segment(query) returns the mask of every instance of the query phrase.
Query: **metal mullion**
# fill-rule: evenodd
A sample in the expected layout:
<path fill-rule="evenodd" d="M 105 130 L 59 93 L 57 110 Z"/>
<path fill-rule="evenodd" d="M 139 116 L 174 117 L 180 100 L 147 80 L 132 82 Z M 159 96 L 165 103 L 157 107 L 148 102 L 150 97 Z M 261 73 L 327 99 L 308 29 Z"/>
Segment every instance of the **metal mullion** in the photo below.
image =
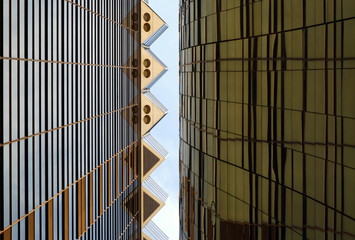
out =
<path fill-rule="evenodd" d="M 80 146 L 79 141 L 79 132 L 80 125 L 72 125 L 72 143 L 73 149 L 72 147 L 73 165 L 73 179 L 76 180 L 81 177 L 81 171 L 82 167 L 80 154 L 79 149 Z M 78 121 L 79 110 L 78 107 L 78 93 L 79 75 L 78 77 L 79 66 L 74 65 L 72 68 L 72 122 Z M 78 37 L 77 30 L 78 32 L 77 10 L 79 9 L 73 7 L 71 12 L 72 28 L 72 56 L 73 62 L 79 62 L 78 53 Z M 78 159 L 78 161 L 74 161 L 74 159 Z"/>
<path fill-rule="evenodd" d="M 0 118 L 0 143 L 10 140 L 11 128 L 11 123 L 10 119 L 11 111 L 10 99 L 11 99 L 10 93 L 11 87 L 11 63 L 3 60 L 0 63 L 0 76 L 2 80 L 0 83 L 0 111 L 2 114 Z M 10 149 L 0 148 L 0 182 L 3 182 L 0 192 L 0 211 L 3 215 L 0 219 L 0 230 L 4 229 L 9 219 L 5 219 L 5 212 L 7 212 L 8 218 L 13 218 L 10 209 L 12 209 L 11 189 L 12 181 L 12 169 L 10 161 L 4 161 L 6 157 L 11 159 Z M 0 47 L 0 56 L 9 55 L 11 54 L 11 36 L 10 32 L 11 20 L 11 3 L 8 4 L 8 9 L 6 9 L 4 3 L 0 2 L 0 17 L 3 21 L 0 25 L 0 38 L 3 43 Z M 3 170 L 8 169 L 8 174 Z M 11 229 L 5 234 L 10 234 Z M 8 48 L 4 47 L 7 42 Z M 6 239 L 6 235 L 4 234 L 3 238 Z M 5 16 L 7 17 L 5 21 Z"/>
<path fill-rule="evenodd" d="M 25 92 L 25 85 L 26 71 L 24 63 L 17 63 L 18 67 L 17 80 L 17 111 L 18 111 L 17 115 L 18 137 L 21 137 L 25 135 L 25 122 L 23 118 L 25 117 L 25 98 L 24 100 Z M 25 190 L 25 177 L 26 179 L 25 163 L 28 159 L 25 155 L 25 143 L 18 143 L 17 155 L 18 157 L 18 177 L 17 181 L 18 199 L 18 211 L 19 217 L 26 212 L 26 203 L 27 198 L 26 194 L 22 194 Z M 17 2 L 18 6 L 17 11 L 18 15 L 17 18 L 17 22 L 18 40 L 17 38 L 18 57 L 25 57 L 25 35 L 24 16 L 25 18 L 24 4 L 23 0 L 18 0 Z M 17 225 L 18 231 L 18 238 L 21 238 L 25 236 L 26 226 L 26 222 L 24 221 Z"/>
<path fill-rule="evenodd" d="M 58 180 L 58 190 L 65 188 L 65 177 L 64 173 L 65 169 L 64 146 L 64 129 L 58 131 L 58 158 L 57 166 Z M 64 54 L 64 19 L 64 1 L 57 0 L 57 10 L 58 18 L 57 22 L 58 32 L 58 46 L 57 44 L 58 52 L 58 60 L 65 61 Z M 59 126 L 64 124 L 64 78 L 64 65 L 58 65 L 58 84 L 57 82 L 58 90 L 58 124 Z M 59 240 L 61 238 L 64 231 L 63 226 L 63 211 L 61 211 L 63 206 L 62 201 L 63 200 L 62 196 L 59 196 L 57 205 L 58 223 L 62 223 L 58 227 L 56 232 Z"/>
<path fill-rule="evenodd" d="M 85 160 L 88 160 L 84 154 L 83 145 L 84 147 L 83 140 L 83 124 L 79 124 L 77 127 L 77 152 L 76 154 L 81 161 L 79 163 L 78 178 L 88 171 L 86 167 Z M 78 66 L 76 70 L 76 97 L 76 120 L 82 119 L 82 83 L 83 79 L 82 74 L 82 67 Z M 81 30 L 82 26 L 81 19 L 81 10 L 77 8 L 75 12 L 76 32 L 76 61 L 80 62 L 82 61 L 81 56 Z M 85 197 L 84 195 L 84 199 L 88 199 Z M 86 195 L 86 190 L 85 193 Z"/>
<path fill-rule="evenodd" d="M 88 103 L 89 105 L 88 98 L 89 94 L 88 93 L 88 89 L 90 81 L 90 76 L 89 78 L 88 73 L 90 73 L 91 67 L 89 66 L 83 66 L 81 71 L 82 83 L 83 83 L 82 90 L 82 114 L 85 118 L 90 116 L 88 110 Z M 92 170 L 94 165 L 92 162 L 92 151 L 91 144 L 92 135 L 91 133 L 92 127 L 90 128 L 91 124 L 93 126 L 93 122 L 88 122 L 83 124 L 83 138 L 84 136 L 83 143 L 84 141 L 83 148 L 85 160 L 86 158 L 88 162 L 89 169 Z M 87 59 L 86 50 L 87 46 L 86 39 L 87 24 L 86 17 L 87 12 L 80 9 L 80 21 L 82 28 L 80 28 L 81 51 L 80 52 L 81 62 L 88 62 Z M 93 181 L 93 176 L 90 177 L 91 185 L 89 185 L 90 189 L 89 191 L 93 191 L 95 185 Z M 94 209 L 91 210 L 94 212 Z M 93 206 L 90 207 L 93 208 Z"/>
<path fill-rule="evenodd" d="M 116 70 L 115 78 L 116 80 L 116 105 L 120 107 L 120 79 L 121 81 L 120 74 L 121 70 Z M 119 149 L 120 148 L 121 140 L 121 125 L 120 123 L 121 115 L 117 114 L 117 116 L 115 124 L 117 126 L 116 139 L 116 145 Z M 117 179 L 116 182 L 118 186 L 116 186 L 117 191 L 116 195 L 120 193 L 121 177 L 121 166 L 120 155 L 116 157 L 118 158 L 116 162 L 118 166 L 117 167 L 118 170 L 116 175 Z M 120 225 L 121 223 L 121 210 L 118 208 L 117 212 L 118 214 L 116 226 L 115 226 L 117 229 L 115 237 L 116 238 L 120 235 L 121 231 Z M 121 48 L 120 33 L 120 27 L 116 26 L 116 42 L 117 50 L 115 51 L 119 52 Z M 117 1 L 117 12 L 118 16 L 117 19 L 120 19 L 120 9 L 121 1 Z M 116 63 L 121 63 L 121 58 L 118 56 L 122 56 L 117 54 Z M 122 198 L 120 196 L 120 200 L 119 198 L 120 204 Z"/>
<path fill-rule="evenodd" d="M 18 64 L 13 64 L 12 65 L 10 61 L 10 66 L 9 97 L 9 135 L 10 133 L 9 140 L 13 139 L 17 137 L 17 109 L 14 107 L 17 107 L 16 88 L 17 90 L 17 70 Z M 16 147 L 17 149 L 17 143 L 16 146 L 11 146 L 9 149 L 9 159 L 11 159 L 11 162 L 9 162 L 9 169 L 11 170 L 10 174 L 9 199 L 10 202 L 4 202 L 10 207 L 9 212 L 10 219 L 7 220 L 12 223 L 12 219 L 16 219 L 18 214 L 16 211 L 18 208 L 18 201 L 16 195 L 18 192 L 13 186 L 15 183 L 17 186 L 17 169 L 18 167 L 16 158 L 17 154 Z M 10 28 L 12 32 L 9 43 L 10 47 L 10 56 L 17 56 L 18 47 L 16 48 L 18 37 L 17 27 L 17 12 L 16 10 L 17 6 L 17 2 L 12 2 L 10 6 Z M 16 237 L 18 235 L 18 231 L 12 234 Z"/>
<path fill-rule="evenodd" d="M 93 51 L 94 61 L 95 63 L 99 63 L 99 57 L 98 59 L 99 51 L 98 53 L 99 49 L 98 47 L 99 43 L 98 28 L 99 30 L 100 19 L 95 19 L 94 17 L 93 22 L 95 37 Z M 100 68 L 96 68 L 93 72 L 92 77 L 95 81 L 95 85 L 94 83 L 95 89 L 95 105 L 94 103 L 95 109 L 95 114 L 99 114 L 98 107 L 98 88 L 99 76 Z M 95 11 L 97 11 L 98 2 L 96 1 L 90 1 L 94 6 L 95 4 Z M 95 134 L 95 136 L 93 139 L 96 147 L 97 145 L 97 136 L 99 136 Z M 94 153 L 91 155 L 96 157 L 95 155 L 97 153 L 97 149 L 96 148 L 92 147 L 93 151 L 95 149 L 95 154 Z M 96 133 L 97 126 L 98 121 L 96 121 L 95 126 L 95 130 L 94 132 Z M 98 161 L 99 160 L 95 157 L 96 161 Z"/>
<path fill-rule="evenodd" d="M 103 157 L 106 158 L 107 150 L 107 123 L 107 118 L 106 118 L 102 120 L 101 131 L 101 135 L 102 143 L 100 147 L 102 151 L 101 156 L 105 156 Z M 103 70 L 102 68 L 102 77 L 101 81 L 102 85 L 102 99 L 103 111 L 107 111 L 107 70 L 105 67 Z M 107 23 L 105 20 L 103 23 L 102 31 L 103 43 L 103 47 L 102 58 L 104 63 L 107 63 Z M 103 9 L 105 15 L 106 13 L 106 4 L 104 1 L 103 5 L 104 11 Z"/>
<path fill-rule="evenodd" d="M 29 68 L 28 63 L 24 63 L 24 80 L 23 87 L 24 89 L 22 95 L 23 106 L 22 113 L 24 115 L 23 128 L 23 134 L 28 135 L 30 129 L 28 118 L 29 120 L 29 109 L 31 105 L 27 105 L 30 101 L 29 96 L 29 92 L 31 92 L 30 85 L 29 72 Z M 29 200 L 29 185 L 30 181 L 29 172 L 30 171 L 29 166 L 29 141 L 25 141 L 23 148 L 24 156 L 24 160 L 23 158 L 24 164 L 24 174 L 21 176 L 24 176 L 24 185 L 25 193 L 24 195 L 25 201 L 24 211 L 27 213 L 30 207 Z M 23 6 L 24 10 L 23 17 L 23 22 L 22 24 L 24 28 L 23 34 L 24 36 L 23 45 L 23 53 L 24 57 L 28 57 L 29 53 L 28 45 L 29 39 L 29 35 L 28 37 L 29 32 L 27 24 L 30 24 L 28 13 L 29 4 L 26 0 Z"/>
<path fill-rule="evenodd" d="M 58 127 L 58 68 L 59 68 L 57 64 L 52 64 L 52 86 L 51 93 L 52 91 L 51 101 L 52 105 L 51 118 L 51 127 Z M 57 0 L 53 0 L 52 3 L 52 9 L 51 7 L 52 15 L 51 13 L 53 19 L 51 23 L 51 27 L 52 31 L 51 30 L 52 37 L 51 35 L 52 43 L 51 41 L 52 49 L 52 60 L 59 60 L 58 47 L 58 15 L 57 13 L 58 9 L 58 5 Z M 57 167 L 58 163 L 58 132 L 55 132 L 51 134 L 52 136 L 52 169 L 51 167 L 52 172 L 51 177 L 52 175 L 52 188 L 51 186 L 52 191 L 51 195 L 57 192 L 58 186 L 58 176 L 59 176 Z M 55 8 L 57 11 L 54 11 Z"/>
<path fill-rule="evenodd" d="M 0 102 L 0 112 L 4 113 L 5 111 L 4 103 L 7 95 L 5 94 L 6 88 L 5 81 L 0 82 L 0 95 L 1 93 Z M 7 23 L 6 19 L 4 22 L 4 12 L 5 12 L 4 8 L 3 3 L 0 3 L 0 19 L 3 19 L 3 21 L 0 25 L 0 37 L 1 41 L 4 41 L 4 34 L 6 37 L 5 31 L 3 26 Z M 3 160 L 5 157 L 5 153 L 4 149 L 0 149 L 0 161 L 1 159 L 0 168 L 0 181 L 3 182 L 11 182 L 9 181 L 5 181 L 5 175 L 3 169 L 5 169 L 5 164 Z M 5 128 L 4 119 L 6 115 L 6 114 L 3 114 L 4 115 L 0 117 L 0 143 L 4 143 L 4 136 Z M 0 197 L 0 212 L 3 213 L 5 212 L 5 203 L 4 199 L 5 193 L 4 195 L 5 190 L 3 185 L 1 186 Z M 4 71 L 5 66 L 4 61 L 0 61 L 0 77 L 3 79 L 6 71 Z M 0 229 L 1 231 L 4 227 L 4 219 L 2 216 L 0 219 Z M 1 46 L 0 47 L 0 56 L 4 55 L 4 45 L 3 45 Z M 6 238 L 1 236 L 1 239 Z M 8 169 L 11 171 L 11 168 Z M 9 192 L 8 195 L 10 195 Z"/>
<path fill-rule="evenodd" d="M 109 110 L 113 109 L 113 100 L 115 95 L 114 94 L 114 76 L 113 78 L 114 70 L 112 69 L 108 69 L 109 73 L 109 87 L 110 91 L 109 104 Z M 111 156 L 114 151 L 114 134 L 115 136 L 113 120 L 114 120 L 114 115 L 109 117 L 109 127 L 110 131 L 109 146 L 109 153 Z M 114 49 L 113 44 L 114 46 L 113 35 L 114 35 L 113 28 L 113 24 L 110 24 L 110 64 L 112 64 L 114 63 L 113 58 L 113 53 Z M 111 4 L 111 12 L 112 10 L 112 2 Z M 112 234 L 110 237 L 112 238 Z"/>
<path fill-rule="evenodd" d="M 21 57 L 8 57 L 0 56 L 0 60 L 8 60 L 24 62 L 36 62 L 45 63 L 60 64 L 72 66 L 72 65 L 77 66 L 89 66 L 100 67 L 109 68 L 128 69 L 133 69 L 130 67 L 122 66 L 106 65 L 100 64 L 96 64 L 84 62 L 83 63 L 81 62 L 63 61 L 56 61 L 41 59 L 33 59 Z"/>
<path fill-rule="evenodd" d="M 68 127 L 68 148 L 69 172 L 70 184 L 76 180 L 75 176 L 76 168 L 76 161 L 74 161 L 74 151 L 75 147 L 74 142 L 74 137 L 75 125 L 71 125 L 73 126 Z M 74 74 L 74 67 L 76 67 L 72 65 L 68 67 L 68 90 L 67 94 L 68 98 L 68 122 L 73 124 L 74 120 L 74 83 L 75 79 Z M 69 61 L 74 61 L 74 53 L 73 55 L 74 47 L 74 33 L 73 28 L 74 30 L 73 12 L 74 6 L 68 4 L 68 43 L 69 41 L 67 52 L 68 50 L 68 55 Z M 70 217 L 72 221 L 72 225 L 76 214 L 74 208 L 75 196 L 74 191 L 72 191 L 71 200 L 70 198 L 72 209 L 72 213 Z M 75 228 L 70 235 L 75 236 Z"/>

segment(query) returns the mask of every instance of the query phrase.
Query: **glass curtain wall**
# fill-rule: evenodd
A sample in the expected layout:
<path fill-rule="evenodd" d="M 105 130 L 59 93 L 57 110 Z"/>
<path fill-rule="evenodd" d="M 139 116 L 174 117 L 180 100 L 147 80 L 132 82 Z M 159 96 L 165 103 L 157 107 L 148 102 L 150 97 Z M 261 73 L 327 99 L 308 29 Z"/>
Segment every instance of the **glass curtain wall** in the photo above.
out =
<path fill-rule="evenodd" d="M 355 147 L 355 47 L 355 2 L 348 0 L 251 0 L 180 0 L 180 210 L 181 226 L 180 237 L 184 239 L 355 239 L 355 163 L 354 159 Z"/>
<path fill-rule="evenodd" d="M 140 1 L 110 0 L 1 0 L 0 5 L 0 183 L 0 240 L 23 239 L 66 239 L 129 239 L 140 236 L 139 189 L 140 184 L 139 171 L 139 138 L 138 127 L 133 125 L 131 119 L 136 119 L 138 114 L 139 92 L 138 65 L 140 50 L 139 17 Z"/>

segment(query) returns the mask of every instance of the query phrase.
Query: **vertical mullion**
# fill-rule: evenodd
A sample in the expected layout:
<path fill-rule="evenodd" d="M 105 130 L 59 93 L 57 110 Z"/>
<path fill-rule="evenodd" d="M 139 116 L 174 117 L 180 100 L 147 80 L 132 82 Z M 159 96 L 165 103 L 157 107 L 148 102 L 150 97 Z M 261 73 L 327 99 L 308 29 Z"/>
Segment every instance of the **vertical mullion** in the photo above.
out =
<path fill-rule="evenodd" d="M 8 207 L 11 207 L 9 211 L 9 219 L 4 219 L 4 228 L 10 221 L 10 223 L 18 217 L 17 208 L 18 210 L 17 189 L 13 186 L 17 184 L 17 168 L 16 149 L 19 144 L 13 144 L 9 146 L 9 157 L 10 161 L 9 163 L 10 167 L 9 186 L 10 194 L 9 198 Z M 9 99 L 9 140 L 13 140 L 16 139 L 17 128 L 16 93 L 17 83 L 16 79 L 17 73 L 17 68 L 18 64 L 17 61 L 9 61 L 10 72 L 9 75 L 9 90 L 10 94 Z M 9 15 L 9 23 L 11 31 L 9 45 L 9 57 L 18 57 L 17 52 L 18 49 L 16 48 L 17 44 L 17 10 L 16 12 L 17 5 L 16 1 L 12 2 L 11 0 L 9 8 L 10 17 Z M 12 234 L 12 230 L 16 231 L 16 228 L 7 231 L 9 235 Z M 4 199 L 4 206 L 7 204 L 6 199 Z M 16 237 L 18 233 L 14 232 L 14 236 Z"/>
<path fill-rule="evenodd" d="M 120 193 L 119 188 L 119 182 L 120 178 L 119 177 L 119 154 L 117 154 L 115 158 L 115 175 L 116 185 L 115 183 L 116 191 L 116 197 L 114 198 L 118 198 Z"/>
<path fill-rule="evenodd" d="M 5 188 L 4 183 L 9 181 L 5 181 L 5 173 L 4 175 L 5 164 L 3 159 L 5 158 L 4 149 L 2 146 L 0 149 L 0 162 L 1 160 L 0 167 L 0 211 L 1 215 L 0 220 L 0 230 L 4 229 L 4 215 L 5 210 L 4 197 Z M 0 84 L 0 112 L 4 114 L 0 118 L 0 144 L 4 143 L 4 132 L 5 128 L 4 123 L 4 119 L 6 115 L 5 112 L 4 104 L 6 96 L 5 91 L 8 89 L 5 89 L 5 81 L 3 80 Z M 1 19 L 0 28 L 0 39 L 3 43 L 0 47 L 0 56 L 5 56 L 4 52 L 4 48 L 5 44 L 9 45 L 9 42 L 5 40 L 4 27 L 7 22 L 6 15 L 4 15 L 5 9 L 4 2 L 0 2 L 0 21 Z M 5 67 L 4 60 L 0 60 L 0 78 L 5 80 L 4 71 Z M 2 240 L 3 238 L 0 234 L 0 239 Z"/>

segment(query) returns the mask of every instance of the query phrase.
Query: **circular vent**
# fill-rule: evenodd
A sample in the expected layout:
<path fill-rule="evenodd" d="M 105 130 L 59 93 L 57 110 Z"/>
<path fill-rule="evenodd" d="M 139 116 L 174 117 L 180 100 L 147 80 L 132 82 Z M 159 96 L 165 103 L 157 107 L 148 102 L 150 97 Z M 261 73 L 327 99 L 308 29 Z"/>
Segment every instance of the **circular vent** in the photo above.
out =
<path fill-rule="evenodd" d="M 149 124 L 151 121 L 151 117 L 149 115 L 145 115 L 147 116 L 144 116 L 143 120 L 145 124 Z"/>
<path fill-rule="evenodd" d="M 146 71 L 145 69 L 143 73 L 145 78 L 149 78 L 151 74 L 150 70 L 148 69 L 146 69 Z"/>
<path fill-rule="evenodd" d="M 148 22 L 149 20 L 150 22 L 151 17 L 149 13 L 145 13 L 143 16 L 143 19 Z"/>
<path fill-rule="evenodd" d="M 143 65 L 147 68 L 150 67 L 151 63 L 152 62 L 148 59 L 146 59 L 143 61 Z"/>
<path fill-rule="evenodd" d="M 151 28 L 150 24 L 149 23 L 145 23 L 143 26 L 143 29 L 147 32 L 149 32 Z"/>
<path fill-rule="evenodd" d="M 144 113 L 146 114 L 150 113 L 151 109 L 151 108 L 149 105 L 145 105 L 143 109 Z"/>

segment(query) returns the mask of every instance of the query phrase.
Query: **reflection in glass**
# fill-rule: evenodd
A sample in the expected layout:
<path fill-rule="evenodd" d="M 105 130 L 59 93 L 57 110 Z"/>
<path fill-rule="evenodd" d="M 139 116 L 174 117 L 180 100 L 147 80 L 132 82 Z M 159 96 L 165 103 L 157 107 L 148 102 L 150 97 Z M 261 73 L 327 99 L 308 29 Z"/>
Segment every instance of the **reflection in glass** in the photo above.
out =
<path fill-rule="evenodd" d="M 339 2 L 332 0 L 325 3 L 321 1 L 250 1 L 241 6 L 242 1 L 217 0 L 195 1 L 181 0 L 180 5 L 180 68 L 180 213 L 181 222 L 180 237 L 186 239 L 354 239 L 355 209 L 353 205 L 355 198 L 352 190 L 355 177 L 353 154 L 355 147 L 355 117 L 353 104 L 355 87 L 353 79 L 355 51 L 349 44 L 354 42 L 355 36 L 351 28 L 355 26 L 354 3 L 350 1 Z"/>

